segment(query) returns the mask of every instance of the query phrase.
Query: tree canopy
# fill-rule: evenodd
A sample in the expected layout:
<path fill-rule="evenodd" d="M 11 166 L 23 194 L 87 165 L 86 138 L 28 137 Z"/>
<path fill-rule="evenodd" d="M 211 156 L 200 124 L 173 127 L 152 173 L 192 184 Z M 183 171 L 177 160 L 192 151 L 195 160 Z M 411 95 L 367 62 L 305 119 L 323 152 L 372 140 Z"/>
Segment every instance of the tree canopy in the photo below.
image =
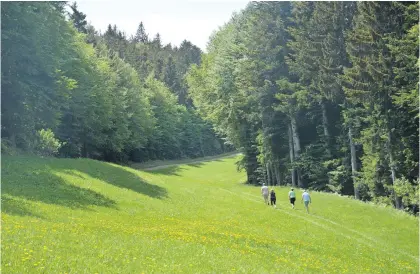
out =
<path fill-rule="evenodd" d="M 101 34 L 86 22 L 86 15 L 80 11 L 75 3 L 70 5 L 68 15 L 62 2 L 10 2 L 2 4 L 2 144 L 3 152 L 19 149 L 28 152 L 36 152 L 40 144 L 49 143 L 56 148 L 47 151 L 56 151 L 60 157 L 87 157 L 115 162 L 140 161 L 206 156 L 220 153 L 233 148 L 225 146 L 220 136 L 216 135 L 211 124 L 201 119 L 191 102 L 184 77 L 190 65 L 200 63 L 201 50 L 186 40 L 178 47 L 162 46 L 159 34 L 150 42 L 144 26 L 141 22 L 136 37 L 130 38 L 116 26 L 109 25 L 105 33 Z M 57 142 L 47 142 L 39 138 L 55 138 Z"/>
<path fill-rule="evenodd" d="M 247 169 L 248 183 L 255 184 L 267 182 L 271 185 L 290 185 L 354 196 L 358 199 L 369 200 L 393 205 L 398 208 L 417 211 L 418 175 L 418 27 L 418 2 L 252 2 L 211 37 L 207 53 L 202 55 L 202 63 L 191 67 L 187 79 L 194 105 L 205 119 L 212 122 L 217 130 L 223 133 L 233 145 L 243 151 L 244 157 L 238 166 Z"/>

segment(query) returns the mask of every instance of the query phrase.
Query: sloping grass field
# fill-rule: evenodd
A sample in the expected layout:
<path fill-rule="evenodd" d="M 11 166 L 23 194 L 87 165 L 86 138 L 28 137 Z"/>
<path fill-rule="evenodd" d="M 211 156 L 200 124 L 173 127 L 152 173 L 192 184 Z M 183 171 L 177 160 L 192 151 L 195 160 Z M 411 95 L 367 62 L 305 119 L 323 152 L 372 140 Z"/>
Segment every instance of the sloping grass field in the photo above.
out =
<path fill-rule="evenodd" d="M 297 206 L 293 211 L 287 201 L 288 188 L 277 188 L 277 210 L 264 204 L 258 187 L 244 186 L 245 174 L 236 172 L 235 157 L 142 171 L 107 163 L 84 159 L 62 159 L 2 156 L 2 216 L 1 273 L 201 273 L 228 273 L 232 272 L 253 273 L 419 273 L 418 218 L 388 208 L 384 208 L 325 193 L 312 193 L 311 215 L 306 213 L 300 201 L 301 190 L 297 191 Z"/>

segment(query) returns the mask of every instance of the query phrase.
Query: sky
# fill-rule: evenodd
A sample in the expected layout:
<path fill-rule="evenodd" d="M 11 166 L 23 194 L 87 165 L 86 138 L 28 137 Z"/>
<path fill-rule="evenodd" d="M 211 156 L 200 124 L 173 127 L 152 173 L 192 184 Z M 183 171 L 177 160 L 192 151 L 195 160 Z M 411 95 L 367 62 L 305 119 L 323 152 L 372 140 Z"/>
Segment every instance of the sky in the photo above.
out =
<path fill-rule="evenodd" d="M 181 42 L 185 39 L 190 41 L 204 51 L 205 51 L 208 40 L 211 34 L 221 26 L 229 21 L 234 11 L 238 12 L 246 7 L 248 1 L 240 0 L 189 0 L 155 1 L 151 0 L 147 1 L 124 0 L 120 1 L 114 0 L 81 0 L 76 2 L 80 11 L 86 14 L 86 20 L 94 26 L 96 30 L 104 32 L 109 24 L 113 25 L 116 24 L 118 28 L 126 33 L 128 37 L 134 35 L 141 20 L 150 38 L 153 38 L 159 32 L 163 44 L 171 43 L 172 45 L 179 46 Z"/>

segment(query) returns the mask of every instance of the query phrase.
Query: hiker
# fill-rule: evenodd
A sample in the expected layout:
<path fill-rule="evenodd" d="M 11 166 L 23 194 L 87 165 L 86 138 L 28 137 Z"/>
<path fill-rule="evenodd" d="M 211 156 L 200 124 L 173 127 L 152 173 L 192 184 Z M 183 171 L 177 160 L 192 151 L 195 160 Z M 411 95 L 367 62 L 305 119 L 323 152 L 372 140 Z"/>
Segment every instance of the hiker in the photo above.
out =
<path fill-rule="evenodd" d="M 296 199 L 296 195 L 293 188 L 292 187 L 290 192 L 289 190 L 288 197 L 292 206 L 292 209 L 294 209 L 294 204 Z"/>
<path fill-rule="evenodd" d="M 270 196 L 271 205 L 274 205 L 274 208 L 276 208 L 276 195 L 274 189 L 271 189 Z"/>
<path fill-rule="evenodd" d="M 269 205 L 268 198 L 269 194 L 269 190 L 267 186 L 263 183 L 263 185 L 261 189 L 261 192 L 264 198 L 265 204 L 266 202 L 268 206 Z"/>
<path fill-rule="evenodd" d="M 311 198 L 309 194 L 305 189 L 302 195 L 302 200 L 304 203 L 307 213 L 309 213 L 309 203 L 311 203 Z"/>

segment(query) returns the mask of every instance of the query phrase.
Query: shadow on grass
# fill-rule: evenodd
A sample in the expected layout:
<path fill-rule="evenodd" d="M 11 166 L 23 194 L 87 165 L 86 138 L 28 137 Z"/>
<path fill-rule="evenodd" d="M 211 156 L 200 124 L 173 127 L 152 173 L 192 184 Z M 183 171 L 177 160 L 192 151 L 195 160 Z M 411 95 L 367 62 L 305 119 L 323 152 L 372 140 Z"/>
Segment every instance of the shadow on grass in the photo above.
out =
<path fill-rule="evenodd" d="M 17 171 L 9 173 L 9 170 L 3 171 L 2 182 L 2 193 L 14 197 L 23 198 L 30 201 L 38 201 L 49 204 L 54 204 L 71 208 L 85 208 L 91 205 L 116 208 L 116 202 L 103 195 L 87 188 L 84 188 L 70 184 L 54 173 L 47 165 L 43 164 L 39 160 L 37 164 L 20 166 L 22 169 L 21 173 Z"/>
<path fill-rule="evenodd" d="M 159 167 L 160 166 L 151 167 L 143 169 L 140 168 L 140 170 L 150 173 L 155 174 L 180 176 L 179 171 L 186 169 L 181 167 L 182 166 L 196 167 L 197 168 L 202 166 L 207 162 L 223 162 L 223 160 L 219 159 L 207 159 L 209 160 L 204 160 L 199 162 L 185 163 L 166 165 Z"/>
<path fill-rule="evenodd" d="M 114 186 L 131 190 L 151 197 L 160 199 L 167 197 L 167 190 L 156 185 L 150 184 L 141 178 L 134 172 L 127 170 L 122 167 L 104 162 L 82 159 L 74 160 L 49 158 L 45 159 L 33 157 L 3 157 L 2 168 L 2 204 L 4 212 L 11 214 L 24 215 L 31 215 L 30 209 L 19 205 L 13 198 L 20 198 L 32 201 L 39 201 L 44 203 L 65 206 L 74 209 L 84 209 L 88 210 L 90 206 L 98 206 L 118 209 L 115 201 L 101 194 L 90 189 L 74 185 L 68 182 L 61 177 L 56 173 L 63 173 L 82 178 L 88 181 L 88 179 L 77 173 L 80 172 Z"/>
<path fill-rule="evenodd" d="M 39 218 L 43 219 L 44 218 L 40 215 L 32 212 L 28 205 L 25 203 L 12 198 L 11 196 L 5 195 L 3 194 L 1 198 L 1 209 L 2 213 L 5 213 L 11 215 L 23 216 L 21 217 L 27 216 Z"/>
<path fill-rule="evenodd" d="M 205 164 L 203 163 L 216 162 L 224 162 L 224 159 L 206 159 L 208 160 L 204 160 L 197 162 L 187 163 L 184 165 L 195 167 L 199 167 L 201 166 Z"/>
<path fill-rule="evenodd" d="M 222 162 L 228 159 L 238 156 L 238 153 L 234 152 L 236 153 L 227 153 L 219 155 L 210 156 L 194 158 L 190 158 L 175 160 L 155 160 L 144 162 L 131 162 L 127 165 L 135 169 L 142 170 L 147 170 L 151 168 L 157 168 L 161 166 L 164 167 L 168 166 L 183 165 L 187 165 L 191 163 L 198 162 L 209 162 L 211 161 Z"/>
<path fill-rule="evenodd" d="M 184 169 L 177 165 L 176 166 L 172 166 L 164 167 L 157 169 L 150 170 L 146 170 L 146 172 L 153 174 L 157 174 L 171 176 L 180 176 L 179 172 Z"/>
<path fill-rule="evenodd" d="M 187 164 L 187 166 L 196 167 L 200 167 L 204 165 L 204 163 L 202 162 L 199 162 L 195 163 Z"/>
<path fill-rule="evenodd" d="M 115 164 L 92 160 L 84 159 L 78 159 L 77 161 L 71 160 L 65 160 L 61 159 L 56 161 L 51 167 L 60 172 L 66 172 L 77 171 L 88 175 L 89 176 L 120 188 L 131 190 L 140 194 L 146 195 L 153 198 L 161 199 L 167 197 L 167 191 L 165 188 L 149 183 L 133 171 Z"/>

